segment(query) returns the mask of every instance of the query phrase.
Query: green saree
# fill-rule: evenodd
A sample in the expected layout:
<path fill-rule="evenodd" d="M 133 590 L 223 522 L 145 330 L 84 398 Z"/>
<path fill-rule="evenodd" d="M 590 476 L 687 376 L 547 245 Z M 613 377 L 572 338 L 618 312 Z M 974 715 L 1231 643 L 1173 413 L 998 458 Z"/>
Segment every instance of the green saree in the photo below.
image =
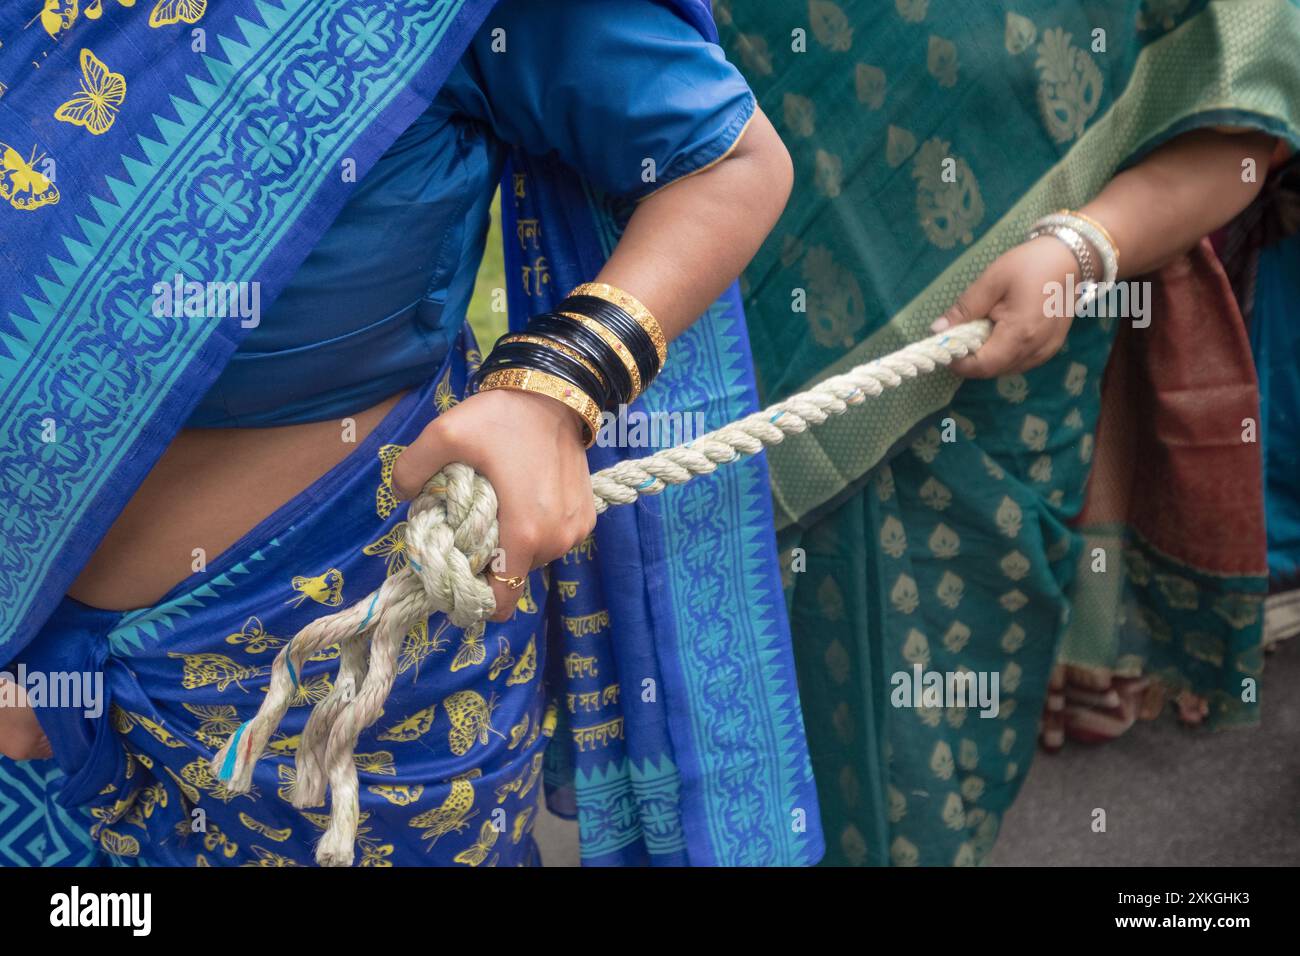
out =
<path fill-rule="evenodd" d="M 1122 646 L 1128 666 L 1147 667 L 1212 701 L 1210 722 L 1250 723 L 1257 705 L 1233 693 L 1243 675 L 1257 674 L 1262 569 L 1206 567 L 1160 552 L 1139 533 L 1108 525 L 1096 545 L 1073 524 L 1085 506 L 1105 369 L 1121 319 L 1077 319 L 1062 353 L 1030 373 L 964 384 L 947 372 L 921 378 L 769 453 L 803 705 L 831 864 L 960 865 L 983 861 L 1033 759 L 1050 671 L 1062 652 L 1091 664 L 1112 665 Z M 727 54 L 741 67 L 792 151 L 797 173 L 796 196 L 742 287 L 761 386 L 768 401 L 918 339 L 974 278 L 1047 212 L 1085 204 L 1117 171 L 1176 134 L 1204 125 L 1252 126 L 1300 143 L 1299 6 L 1289 0 L 1128 0 L 1110 3 L 817 0 L 803 3 L 717 0 L 715 8 Z M 947 674 L 964 671 L 999 680 L 997 716 L 964 706 L 893 706 L 894 678 L 915 668 Z M 1110 558 L 1108 583 L 1080 603 L 1075 592 L 1095 571 L 1095 545 Z"/>

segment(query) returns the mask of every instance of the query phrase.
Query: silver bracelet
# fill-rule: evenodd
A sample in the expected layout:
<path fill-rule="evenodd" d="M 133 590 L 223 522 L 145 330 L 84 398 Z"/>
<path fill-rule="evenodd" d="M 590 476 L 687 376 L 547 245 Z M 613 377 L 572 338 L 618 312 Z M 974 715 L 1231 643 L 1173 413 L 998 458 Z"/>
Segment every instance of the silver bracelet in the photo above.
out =
<path fill-rule="evenodd" d="M 1028 239 L 1032 240 L 1045 235 L 1053 236 L 1067 246 L 1072 252 L 1080 271 L 1080 284 L 1093 285 L 1097 282 L 1097 263 L 1092 249 L 1079 232 L 1069 226 L 1058 224 L 1045 225 L 1038 224 L 1029 232 Z"/>
<path fill-rule="evenodd" d="M 1101 283 L 1108 285 L 1114 282 L 1118 275 L 1118 251 L 1106 234 L 1088 219 L 1065 211 L 1044 216 L 1034 224 L 1033 229 L 1052 226 L 1057 226 L 1071 229 L 1086 239 L 1101 257 L 1102 269 Z"/>

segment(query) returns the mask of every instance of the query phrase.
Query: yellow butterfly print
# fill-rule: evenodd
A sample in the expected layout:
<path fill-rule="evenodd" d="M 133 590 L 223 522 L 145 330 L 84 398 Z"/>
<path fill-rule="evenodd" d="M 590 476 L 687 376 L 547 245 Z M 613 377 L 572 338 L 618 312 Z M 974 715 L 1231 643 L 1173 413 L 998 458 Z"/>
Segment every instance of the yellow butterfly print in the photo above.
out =
<path fill-rule="evenodd" d="M 435 390 L 435 404 L 439 414 L 444 413 L 457 404 L 458 400 L 453 391 L 450 382 L 450 369 L 439 382 Z"/>
<path fill-rule="evenodd" d="M 137 763 L 144 766 L 148 769 L 152 769 L 154 765 L 152 758 L 144 754 L 136 753 L 128 753 L 128 757 L 133 759 Z M 135 765 L 129 760 L 125 775 L 128 780 L 133 776 Z"/>
<path fill-rule="evenodd" d="M 531 577 L 525 579 L 525 587 L 517 603 L 517 610 L 526 614 L 532 614 L 537 613 L 538 607 L 532 596 Z"/>
<path fill-rule="evenodd" d="M 472 348 L 466 350 L 466 356 L 467 370 L 471 375 L 477 371 L 482 363 L 482 354 L 478 349 Z"/>
<path fill-rule="evenodd" d="M 461 646 L 457 652 L 450 667 L 451 672 L 455 672 L 467 667 L 480 665 L 486 661 L 486 651 L 483 641 L 486 626 L 482 621 L 472 625 L 463 632 Z"/>
<path fill-rule="evenodd" d="M 201 743 L 215 750 L 220 748 L 238 728 L 241 722 L 235 707 L 230 705 L 192 705 L 184 702 L 182 706 L 201 721 L 194 735 Z"/>
<path fill-rule="evenodd" d="M 202 794 L 198 788 L 187 782 L 180 777 L 169 768 L 165 767 L 163 768 L 178 786 L 186 800 L 191 804 L 196 804 L 200 802 Z M 189 833 L 189 825 L 187 821 L 183 821 L 178 826 L 183 828 L 182 833 Z"/>
<path fill-rule="evenodd" d="M 276 767 L 280 785 L 277 789 L 277 795 L 283 800 L 292 804 L 296 780 L 296 766 L 289 764 L 281 764 Z M 312 814 L 304 812 L 304 816 L 310 819 Z M 328 824 L 328 816 L 326 815 L 325 820 Z M 323 824 L 319 829 L 324 829 Z"/>
<path fill-rule="evenodd" d="M 491 715 L 498 704 L 495 694 L 488 701 L 475 691 L 466 690 L 452 694 L 443 701 L 443 707 L 452 725 L 448 737 L 450 750 L 457 756 L 463 756 L 470 750 L 476 738 L 482 746 L 488 743 L 490 732 L 502 736 L 490 726 Z"/>
<path fill-rule="evenodd" d="M 489 680 L 496 680 L 500 673 L 516 663 L 516 659 L 512 654 L 508 639 L 503 635 L 498 635 L 498 654 L 490 666 L 489 675 Z"/>
<path fill-rule="evenodd" d="M 205 856 L 201 853 L 196 854 L 195 867 L 211 867 L 211 864 Z"/>
<path fill-rule="evenodd" d="M 288 642 L 284 639 L 270 635 L 265 629 L 259 618 L 251 615 L 239 632 L 228 635 L 225 639 L 226 643 L 238 646 L 243 644 L 249 654 L 259 654 L 273 650 L 277 650 Z"/>
<path fill-rule="evenodd" d="M 294 707 L 314 705 L 324 700 L 334 690 L 329 675 L 320 675 L 299 683 L 290 702 L 290 706 Z M 269 687 L 260 688 L 265 693 L 269 692 Z"/>
<path fill-rule="evenodd" d="M 548 703 L 541 726 L 541 731 L 543 735 L 549 738 L 553 737 L 558 725 L 558 704 L 553 700 Z"/>
<path fill-rule="evenodd" d="M 406 533 L 407 523 L 403 521 L 399 523 L 390 531 L 379 539 L 363 547 L 362 553 L 371 556 L 382 556 L 387 558 L 387 575 L 390 576 L 407 567 L 409 561 L 406 546 Z"/>
<path fill-rule="evenodd" d="M 544 757 L 544 753 L 536 753 L 533 758 L 531 767 L 525 784 L 519 791 L 518 795 L 521 800 L 526 797 L 540 779 Z"/>
<path fill-rule="evenodd" d="M 56 38 L 60 33 L 73 25 L 78 17 L 78 0 L 46 0 L 39 16 L 43 27 L 51 38 Z"/>
<path fill-rule="evenodd" d="M 511 728 L 508 749 L 515 749 L 524 738 L 528 730 L 530 723 L 530 717 L 526 713 L 523 718 L 518 724 Z"/>
<path fill-rule="evenodd" d="M 394 463 L 407 446 L 394 444 L 388 444 L 381 447 L 377 453 L 381 464 L 381 480 L 376 492 L 376 513 L 382 519 L 386 519 L 400 503 L 392 482 Z"/>
<path fill-rule="evenodd" d="M 276 842 L 284 842 L 289 839 L 292 834 L 292 828 L 288 827 L 280 829 L 273 828 L 268 825 L 257 820 L 244 812 L 239 812 L 239 820 L 247 828 Z"/>
<path fill-rule="evenodd" d="M 405 742 L 410 742 L 418 739 L 428 732 L 432 726 L 435 717 L 436 703 L 411 715 L 399 723 L 394 725 L 379 735 L 378 739 L 382 741 Z"/>
<path fill-rule="evenodd" d="M 168 803 L 168 798 L 165 786 L 161 781 L 156 781 L 149 786 L 142 789 L 138 796 L 138 802 L 146 818 L 151 817 L 155 807 L 166 807 Z"/>
<path fill-rule="evenodd" d="M 110 129 L 125 98 L 127 87 L 124 77 L 112 71 L 88 49 L 81 49 L 80 62 L 82 72 L 81 91 L 56 109 L 54 115 L 55 119 L 84 127 L 93 135 L 101 135 Z"/>
<path fill-rule="evenodd" d="M 425 852 L 429 851 L 440 837 L 450 832 L 462 833 L 477 812 L 472 810 L 476 792 L 471 781 L 481 776 L 481 770 L 474 769 L 452 778 L 449 794 L 440 806 L 417 815 L 408 822 L 411 827 L 424 829 L 420 839 L 431 841 Z"/>
<path fill-rule="evenodd" d="M 468 848 L 452 858 L 454 862 L 476 867 L 486 859 L 499 837 L 499 833 L 492 821 L 488 820 L 482 824 L 479 835 L 478 840 Z"/>
<path fill-rule="evenodd" d="M 203 17 L 207 8 L 207 0 L 159 0 L 150 14 L 149 25 L 152 29 L 181 22 L 188 24 L 193 24 Z"/>
<path fill-rule="evenodd" d="M 397 671 L 400 675 L 415 666 L 417 679 L 420 664 L 433 653 L 444 651 L 447 642 L 443 635 L 450 623 L 445 618 L 431 637 L 429 633 L 427 620 L 421 622 L 411 629 L 404 638 L 398 662 Z"/>
<path fill-rule="evenodd" d="M 343 603 L 343 573 L 336 568 L 331 568 L 316 577 L 295 576 L 290 583 L 293 590 L 300 592 L 296 597 L 289 599 L 288 603 L 298 607 L 308 598 L 324 605 L 334 607 Z"/>
<path fill-rule="evenodd" d="M 34 146 L 29 160 L 25 160 L 13 147 L 0 142 L 0 147 L 3 151 L 3 157 L 0 161 L 0 198 L 8 201 L 12 207 L 21 211 L 32 211 L 41 207 L 58 203 L 60 198 L 59 190 L 49 178 L 35 169 L 35 164 L 44 158 L 44 154 L 37 155 Z"/>
<path fill-rule="evenodd" d="M 538 753 L 533 758 L 530 768 L 526 768 L 513 780 L 497 788 L 494 792 L 498 803 L 504 803 L 511 793 L 515 793 L 521 801 L 530 792 L 540 776 L 544 754 Z"/>
<path fill-rule="evenodd" d="M 204 846 L 210 852 L 215 852 L 219 847 L 224 856 L 229 859 L 234 857 L 238 852 L 238 844 L 230 840 L 226 834 L 220 830 L 215 823 L 209 822 L 205 831 Z"/>
<path fill-rule="evenodd" d="M 190 784 L 224 803 L 229 803 L 242 796 L 255 801 L 260 797 L 256 787 L 251 787 L 247 793 L 241 794 L 231 793 L 212 772 L 206 758 L 199 758 L 184 766 L 181 771 L 181 777 Z"/>
<path fill-rule="evenodd" d="M 126 711 L 114 704 L 111 711 L 115 729 L 122 734 L 129 733 L 133 726 L 139 726 L 155 739 L 169 748 L 185 748 L 187 745 L 173 735 L 157 722 L 143 715 Z"/>
<path fill-rule="evenodd" d="M 366 840 L 359 840 L 358 844 L 362 851 L 362 858 L 358 866 L 365 867 L 393 867 L 390 858 L 395 848 L 393 844 L 380 844 Z"/>
<path fill-rule="evenodd" d="M 424 792 L 424 785 L 385 785 L 371 785 L 367 789 L 371 792 L 383 798 L 395 806 L 408 806 L 418 801 Z"/>
<path fill-rule="evenodd" d="M 240 681 L 268 674 L 271 667 L 243 666 L 224 655 L 209 653 L 187 654 L 168 651 L 168 657 L 183 659 L 182 688 L 192 690 L 214 684 L 219 692 L 224 692 L 232 683 L 246 691 Z"/>
<path fill-rule="evenodd" d="M 508 686 L 527 683 L 532 680 L 536 672 L 537 657 L 536 650 L 536 639 L 534 634 L 530 639 L 520 659 L 505 682 Z"/>
<path fill-rule="evenodd" d="M 257 859 L 240 865 L 245 868 L 273 868 L 296 867 L 301 865 L 290 858 L 274 852 L 260 846 L 254 845 L 251 848 Z"/>
<path fill-rule="evenodd" d="M 298 750 L 301 742 L 301 734 L 289 737 L 281 736 L 268 742 L 267 747 L 268 751 L 281 756 L 289 757 L 296 756 Z"/>
<path fill-rule="evenodd" d="M 138 788 L 130 793 L 118 799 L 109 807 L 91 807 L 91 814 L 100 822 L 92 827 L 92 836 L 104 827 L 115 824 L 123 819 L 132 806 L 139 791 Z"/>
<path fill-rule="evenodd" d="M 392 753 L 387 751 L 378 751 L 373 753 L 354 754 L 354 761 L 359 772 L 390 776 L 396 776 L 396 769 Z"/>
<path fill-rule="evenodd" d="M 530 823 L 534 809 L 531 805 L 525 809 L 520 813 L 515 818 L 512 830 L 512 842 L 517 845 L 522 840 L 523 836 L 531 830 Z"/>
<path fill-rule="evenodd" d="M 84 14 L 88 19 L 93 20 L 99 19 L 103 11 L 103 0 L 92 0 L 92 2 L 85 7 Z M 128 8 L 134 7 L 135 0 L 118 0 L 119 5 Z M 75 1 L 72 7 L 76 7 Z"/>
<path fill-rule="evenodd" d="M 105 829 L 100 832 L 98 837 L 101 847 L 110 855 L 122 857 L 137 857 L 140 852 L 140 842 L 133 836 L 119 834 L 113 831 Z"/>

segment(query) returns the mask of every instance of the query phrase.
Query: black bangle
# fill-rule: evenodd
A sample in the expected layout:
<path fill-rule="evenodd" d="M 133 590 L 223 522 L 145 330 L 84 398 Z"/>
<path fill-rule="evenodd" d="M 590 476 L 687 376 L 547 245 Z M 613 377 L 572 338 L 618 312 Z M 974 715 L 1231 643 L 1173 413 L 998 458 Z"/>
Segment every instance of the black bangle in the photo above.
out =
<path fill-rule="evenodd" d="M 629 404 L 634 396 L 634 383 L 627 367 L 599 335 L 587 327 L 554 313 L 544 313 L 533 318 L 527 327 L 530 334 L 534 334 L 560 342 L 575 350 L 594 365 L 612 386 L 610 398 L 615 407 L 601 410 L 615 410 L 617 406 Z"/>
<path fill-rule="evenodd" d="M 626 311 L 613 303 L 595 296 L 580 295 L 567 298 L 558 306 L 557 311 L 571 311 L 594 319 L 613 331 L 632 353 L 640 371 L 644 390 L 659 372 L 660 366 L 659 356 L 649 335 Z"/>
<path fill-rule="evenodd" d="M 600 383 L 591 372 L 569 356 L 544 346 L 526 342 L 507 342 L 496 346 L 480 368 L 475 383 L 481 382 L 491 372 L 507 368 L 527 368 L 547 373 L 562 379 L 581 391 L 604 411 L 608 400 L 608 385 Z"/>

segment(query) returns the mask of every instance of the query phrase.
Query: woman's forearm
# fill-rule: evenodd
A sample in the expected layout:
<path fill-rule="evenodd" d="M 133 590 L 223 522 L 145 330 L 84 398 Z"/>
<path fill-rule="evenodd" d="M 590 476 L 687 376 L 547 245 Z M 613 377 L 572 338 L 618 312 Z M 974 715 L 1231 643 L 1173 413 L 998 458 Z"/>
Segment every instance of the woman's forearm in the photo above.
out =
<path fill-rule="evenodd" d="M 669 340 L 677 336 L 699 317 L 743 270 L 777 221 L 789 196 L 793 180 L 792 161 L 774 128 L 760 109 L 732 151 L 715 165 L 656 191 L 638 205 L 624 234 L 598 279 L 632 293 L 655 315 Z"/>
<path fill-rule="evenodd" d="M 1201 238 L 1223 226 L 1249 205 L 1262 187 L 1275 141 L 1273 137 L 1257 132 L 1234 133 L 1202 130 L 1177 137 L 1135 166 L 1117 175 L 1094 200 L 1080 210 L 1105 226 L 1120 251 L 1119 274 L 1122 279 L 1150 272 L 1195 245 Z"/>

